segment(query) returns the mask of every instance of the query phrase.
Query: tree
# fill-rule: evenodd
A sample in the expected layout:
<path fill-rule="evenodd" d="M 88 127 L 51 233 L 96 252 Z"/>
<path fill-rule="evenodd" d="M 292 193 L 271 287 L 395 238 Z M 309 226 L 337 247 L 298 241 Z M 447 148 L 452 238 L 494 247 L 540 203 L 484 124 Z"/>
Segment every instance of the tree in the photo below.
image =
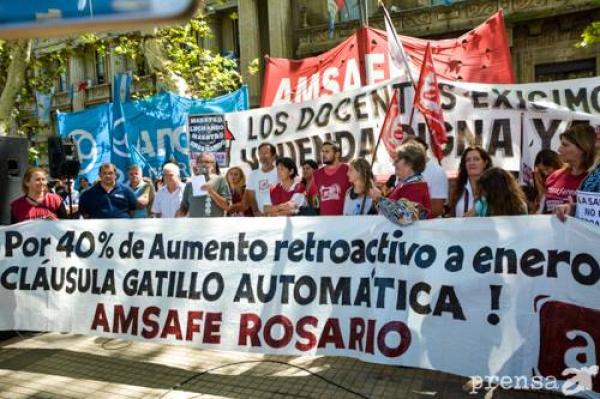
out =
<path fill-rule="evenodd" d="M 581 41 L 576 44 L 577 47 L 586 47 L 594 44 L 600 42 L 600 22 L 595 21 L 588 25 L 585 29 L 581 36 Z M 600 0 L 596 1 L 600 6 Z"/>
<path fill-rule="evenodd" d="M 199 46 L 198 39 L 212 34 L 202 14 L 199 14 L 184 24 L 153 29 L 149 32 L 130 32 L 119 34 L 85 34 L 77 37 L 65 38 L 55 50 L 41 54 L 31 50 L 32 41 L 10 42 L 0 42 L 0 86 L 2 90 L 0 97 L 0 134 L 7 134 L 9 126 L 16 125 L 16 133 L 35 132 L 39 126 L 38 122 L 32 119 L 28 110 L 34 102 L 36 92 L 48 93 L 61 73 L 66 70 L 69 57 L 76 52 L 95 51 L 102 55 L 110 51 L 128 58 L 136 63 L 145 62 L 152 73 L 156 75 L 159 89 L 165 89 L 196 98 L 209 98 L 230 92 L 239 88 L 242 82 L 236 61 Z M 142 93 L 133 93 L 133 97 L 140 97 Z M 134 72 L 134 80 L 140 79 Z M 255 68 L 254 62 L 249 67 Z"/>
<path fill-rule="evenodd" d="M 9 131 L 11 123 L 15 115 L 14 113 L 15 103 L 22 88 L 24 86 L 26 70 L 30 61 L 31 49 L 31 40 L 20 40 L 10 43 L 3 42 L 1 45 L 0 56 L 2 59 L 6 72 L 3 78 L 2 83 L 4 87 L 0 96 L 0 135 L 6 135 Z"/>

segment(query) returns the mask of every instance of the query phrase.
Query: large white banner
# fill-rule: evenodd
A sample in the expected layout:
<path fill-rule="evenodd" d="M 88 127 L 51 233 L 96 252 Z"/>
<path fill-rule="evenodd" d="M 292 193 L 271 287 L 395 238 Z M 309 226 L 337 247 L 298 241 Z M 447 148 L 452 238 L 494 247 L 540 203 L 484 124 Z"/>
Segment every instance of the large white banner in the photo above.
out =
<path fill-rule="evenodd" d="M 448 171 L 456 170 L 465 147 L 471 144 L 479 144 L 489 152 L 497 166 L 516 171 L 521 170 L 530 175 L 535 155 L 543 148 L 558 149 L 559 135 L 574 120 L 587 120 L 600 125 L 600 77 L 564 81 L 510 85 L 497 85 L 440 81 L 442 107 L 450 141 L 446 146 L 443 167 Z M 356 89 L 306 102 L 227 114 L 228 125 L 235 138 L 231 143 L 231 165 L 247 165 L 253 167 L 258 165 L 257 147 L 262 141 L 277 145 L 279 155 L 292 157 L 299 163 L 305 159 L 320 160 L 320 145 L 326 138 L 340 142 L 345 160 L 363 156 L 370 157 L 378 137 L 389 100 L 392 86 L 399 88 L 401 94 L 400 101 L 401 121 L 405 134 L 417 134 L 429 141 L 425 123 L 418 111 L 414 115 L 413 123 L 409 126 L 414 90 L 408 82 L 389 81 L 385 83 Z M 389 156 L 382 142 L 373 171 L 378 175 L 391 174 L 393 170 Z"/>
<path fill-rule="evenodd" d="M 427 368 L 469 376 L 518 377 L 521 384 L 543 383 L 545 388 L 555 389 L 579 375 L 583 384 L 600 393 L 600 379 L 592 372 L 600 357 L 600 228 L 572 218 L 564 224 L 550 216 L 454 219 L 425 221 L 401 228 L 378 216 L 366 217 L 173 219 L 90 221 L 33 222 L 0 228 L 0 329 L 56 331 L 202 347 L 212 349 L 292 355 L 329 355 L 354 357 L 371 362 Z"/>

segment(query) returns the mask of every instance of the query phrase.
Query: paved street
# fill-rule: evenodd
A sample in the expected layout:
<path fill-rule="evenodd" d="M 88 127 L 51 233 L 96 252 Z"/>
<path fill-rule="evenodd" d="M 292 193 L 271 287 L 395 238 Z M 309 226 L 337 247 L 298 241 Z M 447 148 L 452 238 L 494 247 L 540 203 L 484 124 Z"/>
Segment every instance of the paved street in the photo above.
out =
<path fill-rule="evenodd" d="M 212 351 L 146 343 L 137 343 L 67 334 L 49 333 L 37 335 L 26 333 L 21 337 L 16 337 L 2 342 L 0 349 L 0 397 L 9 399 L 22 398 L 271 398 L 483 398 L 483 394 L 470 395 L 462 390 L 464 378 L 438 372 L 365 363 L 347 358 L 325 357 L 288 357 Z M 546 394 L 508 391 L 494 391 L 494 398 L 550 398 L 559 397 Z"/>

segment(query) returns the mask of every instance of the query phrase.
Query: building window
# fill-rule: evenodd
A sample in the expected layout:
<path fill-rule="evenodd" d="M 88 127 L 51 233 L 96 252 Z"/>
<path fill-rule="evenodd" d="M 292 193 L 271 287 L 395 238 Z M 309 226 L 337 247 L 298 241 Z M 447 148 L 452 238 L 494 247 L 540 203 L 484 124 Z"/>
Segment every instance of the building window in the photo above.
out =
<path fill-rule="evenodd" d="M 106 83 L 106 67 L 105 60 L 106 62 L 105 56 L 101 54 L 98 52 L 95 53 L 96 65 L 96 83 L 98 84 L 102 84 Z"/>
<path fill-rule="evenodd" d="M 592 58 L 589 59 L 570 61 L 558 63 L 541 64 L 535 66 L 535 81 L 540 82 L 593 77 L 597 75 L 596 68 L 596 60 Z"/>

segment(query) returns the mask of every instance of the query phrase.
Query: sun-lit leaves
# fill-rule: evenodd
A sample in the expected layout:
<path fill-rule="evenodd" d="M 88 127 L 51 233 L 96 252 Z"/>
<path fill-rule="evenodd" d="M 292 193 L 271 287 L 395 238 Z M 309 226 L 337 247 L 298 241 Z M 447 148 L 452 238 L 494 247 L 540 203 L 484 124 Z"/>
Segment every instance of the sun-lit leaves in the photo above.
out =
<path fill-rule="evenodd" d="M 581 36 L 581 42 L 577 43 L 577 47 L 583 48 L 594 44 L 600 42 L 600 22 L 593 22 L 587 26 Z"/>

